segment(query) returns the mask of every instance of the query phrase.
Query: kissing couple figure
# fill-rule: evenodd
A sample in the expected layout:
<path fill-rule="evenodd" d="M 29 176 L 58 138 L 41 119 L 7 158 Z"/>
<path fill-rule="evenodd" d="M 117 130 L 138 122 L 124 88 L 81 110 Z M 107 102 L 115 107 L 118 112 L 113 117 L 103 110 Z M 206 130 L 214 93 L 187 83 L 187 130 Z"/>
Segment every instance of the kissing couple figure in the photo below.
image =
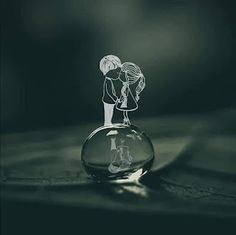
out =
<path fill-rule="evenodd" d="M 117 56 L 113 55 L 108 55 L 103 57 L 100 61 L 99 67 L 104 76 L 103 90 L 103 94 L 102 99 L 104 107 L 104 126 L 108 125 L 112 125 L 112 121 L 114 109 L 114 106 L 118 110 L 123 112 L 123 124 L 127 125 L 131 125 L 131 123 L 128 116 L 128 112 L 138 109 L 138 102 L 140 97 L 140 93 L 142 92 L 145 87 L 145 78 L 140 68 L 135 64 L 130 62 L 126 62 L 122 64 L 120 60 Z M 122 86 L 119 99 L 113 83 L 114 80 L 119 80 L 122 84 Z M 135 95 L 133 95 L 131 87 L 132 87 L 137 84 L 135 91 Z"/>

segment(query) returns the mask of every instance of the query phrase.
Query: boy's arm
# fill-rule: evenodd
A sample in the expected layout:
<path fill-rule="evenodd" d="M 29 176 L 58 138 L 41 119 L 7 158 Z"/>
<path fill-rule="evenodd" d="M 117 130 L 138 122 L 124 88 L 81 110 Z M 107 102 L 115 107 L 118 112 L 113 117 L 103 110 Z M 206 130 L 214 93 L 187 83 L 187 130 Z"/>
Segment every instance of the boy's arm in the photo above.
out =
<path fill-rule="evenodd" d="M 106 86 L 105 86 L 107 94 L 109 95 L 111 99 L 115 102 L 117 101 L 117 96 L 115 96 L 112 92 L 112 84 L 110 83 L 106 83 Z"/>

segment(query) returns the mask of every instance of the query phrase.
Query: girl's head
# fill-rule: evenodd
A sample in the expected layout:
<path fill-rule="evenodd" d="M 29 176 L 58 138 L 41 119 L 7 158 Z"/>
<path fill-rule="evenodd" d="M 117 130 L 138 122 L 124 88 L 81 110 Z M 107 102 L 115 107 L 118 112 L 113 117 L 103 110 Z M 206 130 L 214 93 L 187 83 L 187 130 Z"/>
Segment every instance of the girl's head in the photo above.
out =
<path fill-rule="evenodd" d="M 139 95 L 143 90 L 144 89 L 146 84 L 145 83 L 145 78 L 141 70 L 136 64 L 130 62 L 126 62 L 122 64 L 121 71 L 124 73 L 120 74 L 120 77 L 119 77 L 122 82 L 128 82 L 128 84 L 132 84 L 136 83 L 139 79 L 139 82 L 135 90 L 136 94 L 136 101 L 140 100 L 139 99 Z"/>
<path fill-rule="evenodd" d="M 117 56 L 113 55 L 106 55 L 108 56 L 104 56 L 101 60 L 99 66 L 100 69 L 104 76 L 105 75 L 109 72 L 109 71 L 114 70 L 121 67 L 121 62 L 119 58 Z"/>
<path fill-rule="evenodd" d="M 143 77 L 143 75 L 140 68 L 135 64 L 130 62 L 126 62 L 122 64 L 121 70 L 124 74 L 127 82 L 129 82 L 129 84 L 132 84 L 138 81 L 139 79 L 139 78 Z M 123 80 L 122 77 L 121 80 Z"/>

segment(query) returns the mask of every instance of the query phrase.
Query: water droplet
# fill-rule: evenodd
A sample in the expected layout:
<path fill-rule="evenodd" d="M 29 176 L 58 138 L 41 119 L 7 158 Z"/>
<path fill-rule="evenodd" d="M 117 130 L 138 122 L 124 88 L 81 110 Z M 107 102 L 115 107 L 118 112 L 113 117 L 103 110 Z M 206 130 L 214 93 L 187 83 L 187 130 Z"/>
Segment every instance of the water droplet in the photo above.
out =
<path fill-rule="evenodd" d="M 108 126 L 104 126 L 97 129 L 88 137 L 83 146 L 81 157 L 83 165 L 87 173 L 92 177 L 98 180 L 109 180 L 130 179 L 134 180 L 138 178 L 149 170 L 153 162 L 154 156 L 154 152 L 152 144 L 149 138 L 141 130 L 134 126 L 130 126 L 121 124 L 116 124 Z"/>

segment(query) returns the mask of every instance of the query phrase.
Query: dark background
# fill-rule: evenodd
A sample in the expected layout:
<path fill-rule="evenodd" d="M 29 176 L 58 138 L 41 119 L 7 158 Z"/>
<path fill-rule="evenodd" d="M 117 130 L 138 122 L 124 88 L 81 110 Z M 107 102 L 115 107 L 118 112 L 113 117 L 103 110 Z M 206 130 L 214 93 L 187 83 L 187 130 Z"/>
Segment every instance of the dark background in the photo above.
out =
<path fill-rule="evenodd" d="M 236 190 L 235 185 L 235 135 L 236 131 L 235 118 L 235 25 L 235 1 L 150 0 L 4 0 L 1 9 L 2 23 L 1 34 L 1 130 L 6 133 L 1 136 L 0 180 L 1 228 L 2 234 L 144 234 L 153 232 L 163 234 L 216 234 L 235 229 Z M 91 183 L 83 173 L 80 158 L 80 148 L 87 135 L 98 126 L 96 122 L 103 123 L 103 106 L 101 101 L 103 77 L 98 67 L 100 59 L 107 54 L 117 55 L 123 61 L 131 61 L 140 66 L 146 78 L 147 86 L 141 95 L 140 108 L 130 115 L 132 120 L 138 116 L 141 125 L 151 138 L 156 150 L 156 166 L 166 159 L 173 162 L 162 169 L 156 168 L 143 177 L 139 188 L 149 193 L 146 199 L 137 189 L 137 185 L 128 185 L 131 191 L 121 185 Z M 73 184 L 73 179 L 78 180 L 79 184 Z M 32 185 L 26 183 L 37 182 Z M 58 181 L 63 183 L 57 186 Z M 121 118 L 117 112 L 116 117 Z"/>
<path fill-rule="evenodd" d="M 15 1 L 3 1 L 2 13 L 3 19 L 2 31 L 1 74 L 1 115 L 3 131 L 14 131 L 56 126 L 78 124 L 87 122 L 98 121 L 102 123 L 103 109 L 101 98 L 103 78 L 98 66 L 99 61 L 105 54 L 115 54 L 123 61 L 132 61 L 139 65 L 146 77 L 147 85 L 141 97 L 140 109 L 131 116 L 139 117 L 156 116 L 168 114 L 197 113 L 204 113 L 235 105 L 235 49 L 234 45 L 235 35 L 235 8 L 234 1 L 155 1 L 147 0 L 143 1 L 125 0 L 118 1 L 112 0 L 107 1 L 75 0 L 19 0 Z"/>

